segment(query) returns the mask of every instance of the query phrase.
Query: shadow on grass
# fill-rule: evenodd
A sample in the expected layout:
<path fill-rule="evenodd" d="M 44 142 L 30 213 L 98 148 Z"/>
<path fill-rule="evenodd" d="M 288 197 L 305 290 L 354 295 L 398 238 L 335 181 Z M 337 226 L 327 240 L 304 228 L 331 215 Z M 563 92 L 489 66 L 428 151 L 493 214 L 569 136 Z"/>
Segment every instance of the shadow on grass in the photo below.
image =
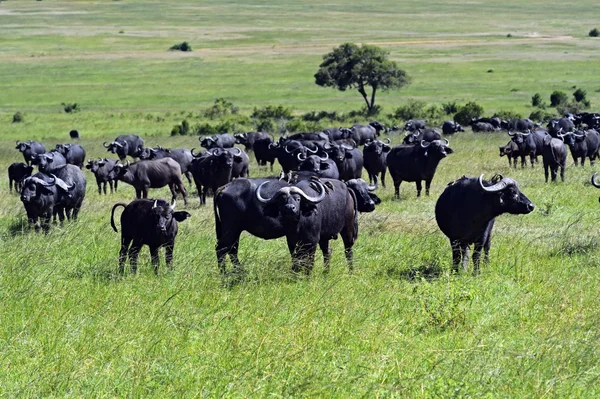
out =
<path fill-rule="evenodd" d="M 101 282 L 110 282 L 122 279 L 124 276 L 117 274 L 117 267 L 112 267 L 94 266 L 94 267 L 78 269 L 67 274 L 67 278 L 72 279 L 79 279 L 90 278 L 94 281 Z"/>
<path fill-rule="evenodd" d="M 17 220 L 8 226 L 6 233 L 9 237 L 14 237 L 24 235 L 34 230 L 29 228 L 28 224 L 26 220 Z"/>
<path fill-rule="evenodd" d="M 588 254 L 592 253 L 596 251 L 598 247 L 598 243 L 594 239 L 590 239 L 585 241 L 569 242 L 565 242 L 558 248 L 551 253 L 551 257 L 559 257 L 566 256 L 570 257 L 580 255 Z"/>
<path fill-rule="evenodd" d="M 411 281 L 418 281 L 422 279 L 429 281 L 439 278 L 444 272 L 443 268 L 438 263 L 433 263 L 431 264 L 427 264 L 411 267 L 407 269 L 400 269 L 393 267 L 388 267 L 384 272 L 386 277 Z"/>

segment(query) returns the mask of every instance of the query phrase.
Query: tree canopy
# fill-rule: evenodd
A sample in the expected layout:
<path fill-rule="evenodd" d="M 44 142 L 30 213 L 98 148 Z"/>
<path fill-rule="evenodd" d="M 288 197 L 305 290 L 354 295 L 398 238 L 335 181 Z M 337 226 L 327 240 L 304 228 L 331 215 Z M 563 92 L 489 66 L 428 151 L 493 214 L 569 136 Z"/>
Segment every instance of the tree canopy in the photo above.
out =
<path fill-rule="evenodd" d="M 399 68 L 397 63 L 388 59 L 388 52 L 376 46 L 370 45 L 363 45 L 359 46 L 353 43 L 345 43 L 324 55 L 318 71 L 314 76 L 316 84 L 325 87 L 334 87 L 343 92 L 349 88 L 358 90 L 366 102 L 368 110 L 372 111 L 375 105 L 375 98 L 377 90 L 398 89 L 408 84 L 410 80 L 405 71 Z M 370 101 L 366 90 L 371 87 Z"/>

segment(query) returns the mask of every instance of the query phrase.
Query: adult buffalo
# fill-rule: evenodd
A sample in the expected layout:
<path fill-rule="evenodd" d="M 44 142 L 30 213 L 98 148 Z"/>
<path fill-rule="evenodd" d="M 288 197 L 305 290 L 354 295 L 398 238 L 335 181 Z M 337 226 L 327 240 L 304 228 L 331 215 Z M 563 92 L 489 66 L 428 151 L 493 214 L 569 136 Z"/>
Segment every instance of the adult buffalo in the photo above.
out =
<path fill-rule="evenodd" d="M 283 169 L 284 173 L 288 173 L 289 171 L 296 170 L 303 159 L 310 154 L 316 154 L 319 150 L 313 150 L 306 147 L 300 142 L 296 140 L 290 140 L 280 139 L 279 143 L 274 143 L 270 145 L 270 149 L 275 149 L 277 155 L 277 159 Z"/>
<path fill-rule="evenodd" d="M 359 145 L 363 145 L 369 141 L 375 140 L 380 133 L 383 129 L 383 125 L 378 122 L 372 122 L 368 125 L 363 125 L 357 124 L 352 126 L 347 132 L 344 138 L 352 139 Z"/>
<path fill-rule="evenodd" d="M 125 160 L 127 156 L 131 156 L 133 158 L 139 157 L 144 147 L 144 141 L 137 135 L 119 135 L 115 140 L 107 144 L 107 142 L 104 142 L 103 145 L 108 151 L 117 155 L 121 161 Z"/>
<path fill-rule="evenodd" d="M 431 142 L 435 140 L 440 140 L 441 136 L 439 132 L 432 128 L 426 128 L 422 130 L 417 130 L 406 134 L 403 140 L 403 144 L 415 144 L 419 143 L 424 140 L 424 141 Z"/>
<path fill-rule="evenodd" d="M 576 167 L 580 158 L 582 168 L 585 163 L 585 158 L 588 157 L 592 166 L 595 159 L 599 157 L 600 140 L 600 136 L 596 130 L 591 129 L 586 131 L 580 130 L 563 134 L 559 133 L 558 135 L 562 140 L 563 138 L 566 145 L 569 146 L 570 151 Z"/>
<path fill-rule="evenodd" d="M 331 142 L 342 139 L 345 137 L 344 133 L 342 130 L 343 128 L 339 127 L 341 128 L 328 128 L 323 130 L 323 134 L 324 132 L 328 137 Z"/>
<path fill-rule="evenodd" d="M 178 190 L 183 195 L 184 203 L 187 204 L 187 192 L 183 183 L 180 166 L 176 161 L 170 158 L 162 158 L 164 159 L 141 161 L 131 164 L 127 161 L 127 165 L 117 164 L 114 169 L 117 175 L 117 179 L 133 186 L 136 191 L 136 198 L 147 198 L 149 188 L 161 188 L 168 185 L 172 194 L 172 201 L 176 200 Z"/>
<path fill-rule="evenodd" d="M 529 155 L 532 169 L 534 166 L 534 161 L 537 162 L 537 157 L 542 154 L 543 144 L 544 137 L 548 134 L 545 130 L 537 129 L 533 131 L 528 131 L 524 133 L 520 132 L 514 132 L 508 131 L 508 134 L 513 142 L 519 147 L 519 155 L 521 158 L 521 165 L 524 169 L 526 162 L 526 156 Z"/>
<path fill-rule="evenodd" d="M 199 137 L 200 145 L 205 148 L 209 150 L 215 148 L 232 148 L 235 143 L 235 139 L 233 135 L 226 133 L 224 134 L 220 134 L 209 136 L 203 138 Z"/>
<path fill-rule="evenodd" d="M 471 122 L 470 125 L 471 127 L 473 132 L 492 132 L 496 131 L 496 129 L 492 124 L 484 122 Z"/>
<path fill-rule="evenodd" d="M 323 178 L 339 179 L 339 171 L 335 162 L 328 157 L 327 152 L 325 158 L 317 155 L 310 155 L 302 160 L 298 167 L 298 171 L 309 172 L 318 177 Z"/>
<path fill-rule="evenodd" d="M 190 150 L 186 148 L 177 148 L 173 149 L 165 148 L 158 146 L 154 148 L 145 147 L 138 157 L 142 160 L 152 160 L 166 158 L 173 158 L 180 166 L 182 174 L 185 175 L 190 185 L 192 182 L 192 175 L 190 169 L 193 158 L 194 158 Z"/>
<path fill-rule="evenodd" d="M 38 166 L 38 171 L 48 174 L 52 173 L 59 168 L 60 168 L 67 164 L 65 157 L 61 154 L 55 151 L 52 151 L 47 153 L 41 154 L 37 154 L 32 158 L 32 163 Z"/>
<path fill-rule="evenodd" d="M 246 177 L 247 173 L 245 170 L 241 175 L 236 164 L 240 164 L 247 169 L 248 156 L 242 157 L 245 153 L 240 148 L 234 148 L 229 151 L 228 149 L 216 148 L 210 150 L 204 155 L 195 159 L 192 165 L 192 172 L 200 200 L 201 205 L 206 204 L 206 197 L 209 191 L 216 192 L 218 188 L 227 184 L 234 178 L 241 177 Z"/>
<path fill-rule="evenodd" d="M 422 130 L 426 128 L 426 121 L 424 120 L 410 120 L 405 123 L 404 128 L 405 131 L 414 132 L 418 130 Z"/>
<path fill-rule="evenodd" d="M 363 155 L 359 149 L 343 144 L 339 145 L 334 143 L 327 146 L 325 149 L 329 156 L 335 163 L 339 172 L 339 179 L 344 181 L 362 177 L 362 171 L 364 162 Z"/>
<path fill-rule="evenodd" d="M 444 135 L 451 135 L 458 132 L 464 132 L 464 128 L 457 122 L 452 121 L 448 120 L 443 123 L 442 127 L 442 131 Z"/>
<path fill-rule="evenodd" d="M 366 143 L 363 149 L 364 166 L 368 173 L 369 177 L 369 184 L 378 184 L 378 177 L 381 173 L 381 179 L 383 187 L 385 188 L 385 178 L 387 167 L 387 158 L 388 154 L 391 149 L 390 144 L 390 140 L 386 138 L 386 142 L 376 140 Z"/>
<path fill-rule="evenodd" d="M 435 217 L 440 230 L 447 236 L 451 243 L 453 262 L 453 269 L 458 272 L 458 265 L 462 262 L 462 266 L 466 271 L 469 259 L 470 245 L 474 244 L 473 262 L 474 266 L 474 273 L 479 273 L 481 251 L 484 250 L 484 262 L 488 263 L 492 231 L 494 223 L 496 217 L 504 213 L 517 214 L 527 214 L 533 211 L 535 206 L 519 189 L 517 182 L 512 179 L 496 175 L 491 181 L 483 181 L 483 174 L 478 178 L 465 176 L 449 184 L 436 202 Z"/>
<path fill-rule="evenodd" d="M 57 213 L 61 222 L 63 221 L 65 216 L 69 219 L 77 220 L 79 212 L 84 200 L 86 192 L 86 181 L 83 171 L 77 166 L 69 164 L 57 169 L 53 176 L 63 181 L 70 189 L 63 194 L 59 195 L 60 199 L 57 209 Z"/>
<path fill-rule="evenodd" d="M 252 151 L 254 143 L 259 139 L 269 138 L 269 134 L 264 132 L 248 132 L 246 133 L 242 133 L 234 134 L 235 143 L 238 144 L 244 145 L 246 151 Z"/>
<path fill-rule="evenodd" d="M 174 245 L 178 230 L 178 222 L 182 222 L 191 216 L 188 212 L 182 211 L 175 212 L 175 202 L 171 205 L 164 200 L 142 199 L 137 199 L 128 204 L 118 203 L 113 206 L 111 213 L 111 225 L 114 231 L 119 232 L 114 222 L 114 215 L 115 209 L 122 206 L 124 209 L 120 219 L 121 223 L 121 245 L 119 257 L 119 273 L 124 273 L 124 264 L 128 255 L 132 272 L 135 274 L 137 270 L 137 260 L 139 252 L 144 245 L 148 245 L 150 250 L 152 265 L 157 276 L 160 263 L 158 249 L 165 247 L 165 258 L 168 269 L 172 268 Z"/>
<path fill-rule="evenodd" d="M 40 228 L 47 233 L 50 228 L 51 217 L 56 214 L 55 207 L 60 206 L 59 202 L 61 197 L 69 192 L 72 186 L 67 186 L 65 182 L 55 177 L 51 177 L 43 173 L 39 172 L 31 176 L 26 178 L 23 182 L 20 198 L 26 211 L 29 225 L 34 226 L 37 232 Z"/>
<path fill-rule="evenodd" d="M 97 160 L 93 160 L 89 159 L 85 167 L 93 173 L 96 179 L 98 190 L 98 194 L 102 195 L 102 187 L 105 195 L 107 194 L 107 183 L 110 187 L 110 192 L 112 193 L 117 191 L 118 182 L 116 172 L 114 169 L 118 162 L 116 159 L 100 158 Z"/>
<path fill-rule="evenodd" d="M 400 199 L 400 186 L 403 181 L 415 182 L 417 189 L 417 196 L 420 196 L 422 188 L 421 182 L 424 180 L 426 184 L 426 195 L 429 195 L 430 187 L 432 181 L 439 162 L 449 154 L 454 152 L 449 146 L 448 140 L 435 140 L 431 142 L 421 141 L 421 143 L 414 145 L 399 145 L 393 148 L 389 153 L 387 159 L 388 168 L 394 181 L 395 191 L 395 198 Z"/>
<path fill-rule="evenodd" d="M 16 193 L 21 191 L 22 185 L 23 180 L 31 175 L 33 171 L 33 167 L 21 162 L 16 162 L 11 164 L 8 168 L 9 187 L 9 191 L 12 192 L 13 184 L 14 183 Z"/>
<path fill-rule="evenodd" d="M 70 138 L 76 140 L 80 139 L 80 135 L 78 131 L 76 130 L 71 130 L 69 133 Z"/>
<path fill-rule="evenodd" d="M 521 132 L 526 132 L 535 129 L 535 125 L 533 121 L 527 118 L 523 118 L 519 119 L 513 119 L 502 125 L 505 126 L 506 130 Z"/>
<path fill-rule="evenodd" d="M 584 125 L 591 129 L 600 129 L 600 113 L 593 113 L 583 112 L 575 115 L 573 121 L 576 127 L 583 128 Z"/>
<path fill-rule="evenodd" d="M 265 138 L 260 138 L 255 141 L 253 145 L 253 149 L 257 162 L 259 166 L 266 166 L 267 163 L 270 163 L 270 167 L 271 173 L 273 170 L 273 165 L 277 157 L 278 149 L 277 151 L 277 146 L 274 146 L 272 137 L 267 137 Z"/>
<path fill-rule="evenodd" d="M 25 162 L 28 166 L 32 164 L 32 162 L 36 155 L 46 153 L 46 149 L 42 143 L 35 141 L 28 140 L 27 142 L 21 142 L 17 139 L 15 149 L 19 150 L 22 154 L 24 158 Z"/>
<path fill-rule="evenodd" d="M 561 180 L 564 182 L 564 173 L 566 164 L 567 152 L 565 145 L 562 139 L 554 138 L 548 135 L 544 139 L 542 152 L 545 176 L 545 182 L 548 183 L 548 172 L 550 168 L 552 182 L 556 181 L 558 168 L 560 167 Z"/>
<path fill-rule="evenodd" d="M 81 145 L 77 144 L 74 145 L 70 144 L 57 144 L 55 150 L 57 152 L 61 154 L 65 157 L 67 164 L 78 166 L 82 170 L 86 156 L 86 151 Z"/>
<path fill-rule="evenodd" d="M 494 130 L 497 130 L 501 128 L 501 119 L 498 117 L 493 117 L 489 118 L 485 117 L 482 117 L 478 118 L 474 118 L 470 121 L 470 125 L 478 123 L 486 123 L 492 125 L 494 128 Z"/>
<path fill-rule="evenodd" d="M 557 138 L 559 133 L 564 134 L 573 131 L 575 126 L 571 118 L 567 117 L 561 118 L 552 118 L 549 122 L 547 126 L 548 131 L 551 136 Z"/>

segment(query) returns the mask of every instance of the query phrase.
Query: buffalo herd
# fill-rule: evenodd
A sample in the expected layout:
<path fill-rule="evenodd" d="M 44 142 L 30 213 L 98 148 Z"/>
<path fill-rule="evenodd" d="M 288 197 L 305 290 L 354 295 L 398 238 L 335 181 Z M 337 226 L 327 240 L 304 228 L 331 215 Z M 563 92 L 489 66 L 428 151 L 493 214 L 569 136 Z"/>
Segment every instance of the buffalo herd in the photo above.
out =
<path fill-rule="evenodd" d="M 145 147 L 142 138 L 136 135 L 121 135 L 102 145 L 119 158 L 86 159 L 86 150 L 79 144 L 58 144 L 49 152 L 42 143 L 34 141 L 16 142 L 16 149 L 22 153 L 25 162 L 15 162 L 8 167 L 9 189 L 18 191 L 30 225 L 48 232 L 53 218 L 62 224 L 65 218 L 76 220 L 86 195 L 86 179 L 82 170 L 85 166 L 96 178 L 98 194 L 116 192 L 119 181 L 134 187 L 137 199 L 128 204 L 118 202 L 111 210 L 111 225 L 115 231 L 114 212 L 122 206 L 119 269 L 123 273 L 125 260 L 129 257 L 132 273 L 136 273 L 138 253 L 143 245 L 149 245 L 154 271 L 159 272 L 158 249 L 165 247 L 167 265 L 171 267 L 178 224 L 192 215 L 184 211 L 174 211 L 176 199 L 180 194 L 187 206 L 188 200 L 183 176 L 195 184 L 201 205 L 205 205 L 207 196 L 212 196 L 215 221 L 217 262 L 221 273 L 227 272 L 226 261 L 228 256 L 235 270 L 243 270 L 238 255 L 240 235 L 244 231 L 266 240 L 285 237 L 292 260 L 292 270 L 309 274 L 312 269 L 317 246 L 323 254 L 325 270 L 329 267 L 331 252 L 330 240 L 341 236 L 349 269 L 353 268 L 353 247 L 358 237 L 359 213 L 372 212 L 381 201 L 374 192 L 380 184 L 386 186 L 385 177 L 388 170 L 394 184 L 394 198 L 400 199 L 400 186 L 403 181 L 416 183 L 417 196 L 421 195 L 423 182 L 428 196 L 436 170 L 444 158 L 454 152 L 447 138 L 465 129 L 457 122 L 445 121 L 440 129 L 427 127 L 425 120 L 408 120 L 404 126 L 405 135 L 401 145 L 391 146 L 390 138 L 380 139 L 381 133 L 397 133 L 401 128 L 386 129 L 384 125 L 375 121 L 368 124 L 326 129 L 320 132 L 285 135 L 277 139 L 271 134 L 260 132 L 215 135 L 198 138 L 203 150 L 181 148 Z M 440 229 L 450 240 L 454 271 L 468 266 L 470 245 L 474 245 L 473 260 L 475 273 L 479 272 L 481 254 L 488 260 L 493 225 L 496 217 L 504 213 L 525 214 L 534 211 L 534 205 L 520 190 L 516 180 L 497 175 L 486 181 L 481 177 L 464 176 L 448 184 L 436 202 L 435 217 Z M 553 119 L 545 127 L 528 119 L 475 118 L 468 124 L 474 132 L 507 131 L 509 142 L 500 148 L 500 156 L 507 156 L 510 167 L 516 167 L 520 157 L 523 169 L 529 156 L 531 167 L 542 157 L 546 182 L 556 180 L 559 173 L 564 182 L 568 147 L 576 165 L 584 166 L 586 157 L 592 164 L 600 155 L 600 114 L 582 113 Z M 251 178 L 249 153 L 253 153 L 260 168 L 278 161 L 282 171 L 279 176 Z M 172 195 L 170 203 L 159 199 L 148 199 L 149 189 L 169 186 Z M 591 180 L 593 187 L 600 188 L 594 173 Z M 71 139 L 79 139 L 79 133 L 74 130 L 70 132 Z M 367 171 L 369 183 L 362 180 L 363 168 Z"/>

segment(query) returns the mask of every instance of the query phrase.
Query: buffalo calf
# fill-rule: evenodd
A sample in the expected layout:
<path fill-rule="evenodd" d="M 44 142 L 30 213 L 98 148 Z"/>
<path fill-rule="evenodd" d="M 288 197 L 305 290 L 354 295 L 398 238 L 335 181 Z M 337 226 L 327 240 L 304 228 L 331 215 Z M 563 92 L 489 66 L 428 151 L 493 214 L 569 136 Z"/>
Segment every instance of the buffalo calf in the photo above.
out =
<path fill-rule="evenodd" d="M 155 274 L 158 274 L 159 262 L 158 249 L 165 246 L 165 258 L 168 268 L 172 267 L 174 243 L 178 230 L 178 222 L 182 222 L 191 216 L 188 212 L 182 211 L 175 212 L 175 200 L 172 205 L 163 200 L 137 199 L 128 204 L 118 203 L 113 206 L 111 214 L 111 225 L 114 231 L 118 232 L 114 222 L 114 211 L 121 206 L 125 208 L 121 216 L 121 246 L 119 258 L 119 272 L 123 274 L 125 261 L 128 255 L 133 274 L 137 272 L 137 259 L 142 245 L 148 245 L 150 250 L 152 262 Z"/>
<path fill-rule="evenodd" d="M 9 189 L 12 193 L 13 181 L 15 185 L 15 191 L 20 193 L 22 186 L 22 181 L 28 177 L 32 175 L 33 167 L 21 162 L 15 162 L 10 165 L 8 169 L 9 185 Z"/>

